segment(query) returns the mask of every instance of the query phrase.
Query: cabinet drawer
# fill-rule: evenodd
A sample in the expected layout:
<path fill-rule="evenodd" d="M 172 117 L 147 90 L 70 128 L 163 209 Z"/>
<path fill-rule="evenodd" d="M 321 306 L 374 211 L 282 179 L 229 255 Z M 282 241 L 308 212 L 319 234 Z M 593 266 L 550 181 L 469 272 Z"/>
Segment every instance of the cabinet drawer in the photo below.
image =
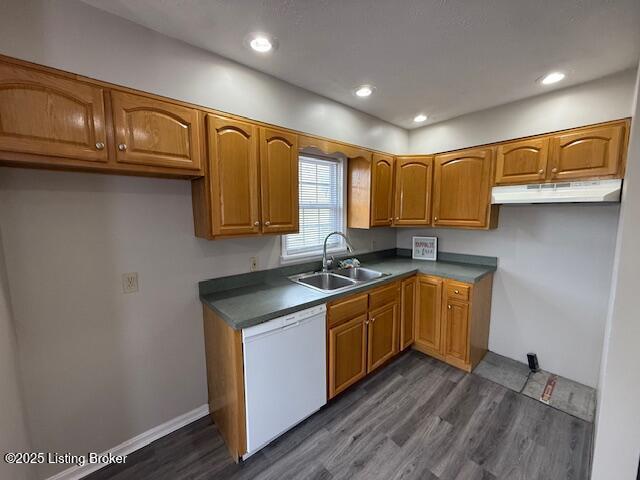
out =
<path fill-rule="evenodd" d="M 330 328 L 356 317 L 360 315 L 366 314 L 368 303 L 368 295 L 365 293 L 340 300 L 328 306 L 328 327 Z"/>
<path fill-rule="evenodd" d="M 399 282 L 395 282 L 393 283 L 379 288 L 373 291 L 369 295 L 369 308 L 372 309 L 394 302 L 398 302 L 399 298 L 400 286 Z"/>
<path fill-rule="evenodd" d="M 447 281 L 446 284 L 447 297 L 451 299 L 455 299 L 464 301 L 468 301 L 470 297 L 470 285 L 462 283 L 450 281 Z"/>

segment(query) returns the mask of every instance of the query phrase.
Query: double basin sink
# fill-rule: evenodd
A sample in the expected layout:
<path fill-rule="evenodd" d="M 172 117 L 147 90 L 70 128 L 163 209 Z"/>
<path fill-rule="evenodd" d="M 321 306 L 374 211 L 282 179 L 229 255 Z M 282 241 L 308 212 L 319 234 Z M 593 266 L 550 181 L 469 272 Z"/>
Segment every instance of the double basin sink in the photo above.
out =
<path fill-rule="evenodd" d="M 378 271 L 361 267 L 349 268 L 331 270 L 327 272 L 318 272 L 296 275 L 288 278 L 294 282 L 313 289 L 324 292 L 333 292 L 347 290 L 368 282 L 382 277 L 388 275 Z"/>

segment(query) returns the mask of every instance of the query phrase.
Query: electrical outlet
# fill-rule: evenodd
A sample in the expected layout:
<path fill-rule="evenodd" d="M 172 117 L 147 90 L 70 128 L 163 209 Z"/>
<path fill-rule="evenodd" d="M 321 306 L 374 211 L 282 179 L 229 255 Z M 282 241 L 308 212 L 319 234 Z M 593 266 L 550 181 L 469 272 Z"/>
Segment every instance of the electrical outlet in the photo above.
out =
<path fill-rule="evenodd" d="M 126 273 L 122 275 L 123 293 L 134 293 L 139 291 L 138 283 L 138 275 L 137 271 L 132 273 Z"/>
<path fill-rule="evenodd" d="M 250 271 L 253 272 L 258 270 L 258 258 L 254 256 L 250 258 Z"/>

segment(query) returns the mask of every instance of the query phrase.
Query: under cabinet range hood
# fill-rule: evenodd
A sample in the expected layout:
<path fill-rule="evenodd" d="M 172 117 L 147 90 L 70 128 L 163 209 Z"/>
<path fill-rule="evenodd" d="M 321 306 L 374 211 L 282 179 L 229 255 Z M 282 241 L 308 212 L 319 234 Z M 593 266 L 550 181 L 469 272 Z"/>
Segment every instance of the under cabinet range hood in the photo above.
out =
<path fill-rule="evenodd" d="M 613 180 L 585 181 L 525 185 L 509 186 L 497 186 L 492 188 L 492 204 L 525 204 L 548 203 L 578 203 L 601 202 L 620 202 L 622 179 Z"/>

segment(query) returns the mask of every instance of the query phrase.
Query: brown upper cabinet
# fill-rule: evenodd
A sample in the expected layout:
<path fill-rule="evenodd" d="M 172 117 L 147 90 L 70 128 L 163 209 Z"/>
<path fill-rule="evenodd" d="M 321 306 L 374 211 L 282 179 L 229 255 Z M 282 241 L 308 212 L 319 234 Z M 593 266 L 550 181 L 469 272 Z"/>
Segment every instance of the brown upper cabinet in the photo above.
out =
<path fill-rule="evenodd" d="M 371 226 L 390 226 L 393 218 L 393 186 L 394 164 L 394 157 L 375 153 L 374 152 L 372 160 L 372 177 L 371 200 L 372 205 L 371 210 Z"/>
<path fill-rule="evenodd" d="M 186 169 L 198 171 L 201 169 L 202 119 L 199 110 L 143 96 L 115 91 L 111 93 L 116 149 L 116 161 L 120 163 Z"/>
<path fill-rule="evenodd" d="M 627 121 L 618 121 L 600 125 L 569 130 L 551 135 L 540 136 L 502 144 L 497 146 L 495 185 L 539 183 L 591 179 L 618 178 L 623 176 L 624 167 Z"/>
<path fill-rule="evenodd" d="M 186 178 L 202 176 L 202 114 L 199 110 L 149 96 L 134 94 L 107 87 L 99 83 L 47 68 L 9 60 L 4 57 L 0 59 L 0 160 L 9 164 L 58 169 L 87 170 L 115 173 Z"/>
<path fill-rule="evenodd" d="M 264 233 L 294 233 L 298 231 L 298 152 L 296 136 L 280 130 L 262 128 L 252 123 L 210 114 L 206 116 L 208 155 L 208 175 L 193 182 L 193 200 L 196 235 L 207 238 L 254 235 Z"/>
<path fill-rule="evenodd" d="M 298 232 L 299 228 L 298 155 L 298 139 L 297 135 L 280 130 L 268 128 L 260 128 L 260 162 L 262 227 L 264 233 Z"/>
<path fill-rule="evenodd" d="M 31 164 L 39 162 L 43 165 L 66 165 L 96 162 L 106 163 L 108 159 L 105 108 L 105 92 L 103 88 L 19 65 L 2 62 L 0 66 L 0 150 L 4 152 L 13 152 L 29 155 L 25 157 L 9 156 L 9 160 Z M 47 158 L 30 157 L 42 156 Z"/>
<path fill-rule="evenodd" d="M 357 156 L 348 158 L 348 176 L 347 180 L 348 188 L 348 228 L 367 228 L 381 226 L 391 226 L 393 219 L 393 205 L 394 158 L 392 156 L 364 151 Z"/>
<path fill-rule="evenodd" d="M 551 136 L 551 147 L 550 170 L 548 176 L 551 181 L 590 178 L 605 178 L 621 176 L 623 163 L 625 136 L 625 122 L 620 122 L 596 127 L 583 128 Z"/>
<path fill-rule="evenodd" d="M 493 148 L 481 148 L 467 150 L 435 156 L 433 222 L 434 226 L 452 226 L 472 228 L 494 228 L 498 209 L 494 209 L 493 216 L 490 202 Z"/>
<path fill-rule="evenodd" d="M 496 154 L 496 174 L 495 181 L 496 185 L 526 183 L 535 183 L 544 181 L 547 173 L 547 168 L 549 152 L 549 138 L 537 138 L 499 145 Z"/>
<path fill-rule="evenodd" d="M 430 225 L 431 221 L 431 207 L 433 176 L 433 164 L 434 160 L 432 156 L 426 156 L 416 157 L 411 156 L 407 157 L 396 157 L 395 166 L 395 196 L 393 225 L 398 226 L 407 226 Z"/>

